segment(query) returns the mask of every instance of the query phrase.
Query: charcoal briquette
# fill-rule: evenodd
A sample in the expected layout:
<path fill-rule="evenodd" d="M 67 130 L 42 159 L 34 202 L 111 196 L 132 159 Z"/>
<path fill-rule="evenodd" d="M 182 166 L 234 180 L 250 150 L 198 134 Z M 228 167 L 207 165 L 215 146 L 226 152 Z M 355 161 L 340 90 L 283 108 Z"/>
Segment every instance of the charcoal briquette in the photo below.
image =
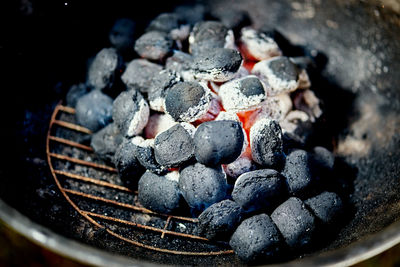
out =
<path fill-rule="evenodd" d="M 79 83 L 81 84 L 72 85 L 68 91 L 66 97 L 66 105 L 74 108 L 75 107 L 78 100 L 80 98 L 86 94 L 90 92 L 90 87 L 89 87 L 84 83 Z"/>
<path fill-rule="evenodd" d="M 243 51 L 247 58 L 251 60 L 255 60 L 259 61 L 268 59 L 272 57 L 281 56 L 282 53 L 278 45 L 272 37 L 265 33 L 261 32 L 249 27 L 245 27 L 241 29 L 240 35 L 240 43 Z"/>
<path fill-rule="evenodd" d="M 137 159 L 142 166 L 148 170 L 154 173 L 161 175 L 166 173 L 168 169 L 167 167 L 161 165 L 156 161 L 154 153 L 154 139 L 146 139 L 146 140 L 139 136 L 135 136 L 137 137 L 132 138 L 132 141 L 135 146 L 134 154 Z"/>
<path fill-rule="evenodd" d="M 320 146 L 317 146 L 313 148 L 312 152 L 313 158 L 319 166 L 325 169 L 325 170 L 332 171 L 334 167 L 335 159 L 335 157 L 333 153 L 324 147 Z"/>
<path fill-rule="evenodd" d="M 308 199 L 304 201 L 306 205 L 313 213 L 317 218 L 325 224 L 333 224 L 339 220 L 344 208 L 343 203 L 340 197 L 336 193 L 332 192 L 327 192 L 325 191 L 318 195 Z"/>
<path fill-rule="evenodd" d="M 88 72 L 87 81 L 90 86 L 95 89 L 102 89 L 109 88 L 114 84 L 115 77 L 117 70 L 121 69 L 122 61 L 115 48 L 104 48 L 96 55 L 94 59 L 90 65 Z"/>
<path fill-rule="evenodd" d="M 96 154 L 101 158 L 109 162 L 113 162 L 114 155 L 117 149 L 122 142 L 124 138 L 119 131 L 118 127 L 114 123 L 110 123 L 110 124 L 100 130 L 92 135 L 91 142 L 90 144 Z"/>
<path fill-rule="evenodd" d="M 269 209 L 285 196 L 287 195 L 287 191 L 284 178 L 280 173 L 272 169 L 262 169 L 244 173 L 236 180 L 232 194 L 233 200 L 241 206 L 245 211 L 250 212 L 258 210 L 264 210 Z"/>
<path fill-rule="evenodd" d="M 136 40 L 134 48 L 137 53 L 142 57 L 154 61 L 161 61 L 165 59 L 172 51 L 173 46 L 174 42 L 166 33 L 157 31 L 149 31 L 141 36 Z"/>
<path fill-rule="evenodd" d="M 315 221 L 315 217 L 308 211 L 304 204 L 300 199 L 295 197 L 291 197 L 286 201 L 279 206 L 272 212 L 271 217 L 273 221 L 276 225 L 283 237 L 288 246 L 293 249 L 300 249 L 308 246 L 311 244 L 316 227 Z"/>
<path fill-rule="evenodd" d="M 78 99 L 76 106 L 76 117 L 78 124 L 79 124 L 89 129 L 93 132 L 96 132 L 107 125 L 112 121 L 112 111 L 113 99 L 103 93 L 99 90 L 94 90 L 89 93 L 85 95 Z"/>
<path fill-rule="evenodd" d="M 109 40 L 112 45 L 120 52 L 125 52 L 129 50 L 132 50 L 134 43 L 134 36 L 136 27 L 136 23 L 132 20 L 128 18 L 121 18 L 116 20 L 110 31 L 109 36 Z"/>
<path fill-rule="evenodd" d="M 235 121 L 223 120 L 221 121 L 210 121 L 200 124 L 194 136 L 195 154 L 197 161 L 205 165 L 214 166 L 221 164 L 227 164 L 232 162 L 238 158 L 241 154 L 244 140 L 243 130 L 239 122 Z"/>
<path fill-rule="evenodd" d="M 216 48 L 224 48 L 226 40 L 226 37 L 228 33 L 228 29 L 221 22 L 215 21 L 202 21 L 195 24 L 189 37 L 190 50 L 189 50 L 192 54 L 196 54 L 202 52 L 210 51 Z"/>
<path fill-rule="evenodd" d="M 168 70 L 175 71 L 173 72 L 179 73 L 185 70 L 188 70 L 193 59 L 193 56 L 187 53 L 178 50 L 174 50 L 172 56 L 171 56 L 166 59 L 165 68 Z"/>
<path fill-rule="evenodd" d="M 121 77 L 121 80 L 124 82 L 128 89 L 135 89 L 140 91 L 144 93 L 149 91 L 151 84 L 151 79 L 161 71 L 162 71 L 162 66 L 158 64 L 153 63 L 145 59 L 134 59 L 128 63 L 126 68 L 124 72 Z"/>
<path fill-rule="evenodd" d="M 194 148 L 195 148 L 193 140 L 189 132 L 180 124 L 176 124 L 167 130 L 157 135 L 154 141 L 154 152 L 156 161 L 161 165 L 169 167 L 178 167 L 182 165 L 194 157 Z"/>
<path fill-rule="evenodd" d="M 153 31 L 157 31 L 162 32 L 169 33 L 173 30 L 179 28 L 182 23 L 183 25 L 183 21 L 182 19 L 178 14 L 172 13 L 162 13 L 152 20 L 146 29 L 146 32 Z"/>
<path fill-rule="evenodd" d="M 181 81 L 181 77 L 175 72 L 170 70 L 162 70 L 157 74 L 152 77 L 150 87 L 148 93 L 148 99 L 150 107 L 153 110 L 163 112 L 164 110 L 164 103 L 167 90 L 171 88 L 176 84 Z"/>
<path fill-rule="evenodd" d="M 179 209 L 181 201 L 181 194 L 179 190 L 178 183 L 169 179 L 164 176 L 157 175 L 147 170 L 142 176 L 139 181 L 138 186 L 138 200 L 144 207 L 153 211 L 165 214 L 170 214 Z"/>
<path fill-rule="evenodd" d="M 149 107 L 147 102 L 141 94 L 137 91 L 132 89 L 132 90 L 121 92 L 118 97 L 114 100 L 112 112 L 112 117 L 115 124 L 119 127 L 120 131 L 124 136 L 131 137 L 140 134 L 146 125 L 147 124 L 150 112 Z"/>
<path fill-rule="evenodd" d="M 198 232 L 200 236 L 204 236 L 208 239 L 224 240 L 229 238 L 240 222 L 241 216 L 242 211 L 240 206 L 231 200 L 224 200 L 214 204 L 209 207 L 200 214 L 198 218 Z"/>
<path fill-rule="evenodd" d="M 238 257 L 243 261 L 247 263 L 253 263 L 260 260 L 270 259 L 278 255 L 281 250 L 282 244 L 282 238 L 275 224 L 267 214 L 260 214 L 251 217 L 243 221 L 234 232 L 229 243 Z"/>
<path fill-rule="evenodd" d="M 227 197 L 227 191 L 228 187 L 225 175 L 221 167 L 216 167 L 212 168 L 196 162 L 194 165 L 190 165 L 184 168 L 180 172 L 179 187 L 185 200 L 194 211 L 200 212 L 212 205 L 223 200 Z"/>

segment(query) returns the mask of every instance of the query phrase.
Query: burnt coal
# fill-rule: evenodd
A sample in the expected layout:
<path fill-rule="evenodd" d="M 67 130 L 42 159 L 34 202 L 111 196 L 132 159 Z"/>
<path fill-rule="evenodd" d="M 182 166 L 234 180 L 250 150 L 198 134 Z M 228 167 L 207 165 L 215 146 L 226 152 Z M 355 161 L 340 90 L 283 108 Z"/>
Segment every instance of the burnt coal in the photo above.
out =
<path fill-rule="evenodd" d="M 104 48 L 96 55 L 93 61 L 90 65 L 88 72 L 87 82 L 92 88 L 97 89 L 102 89 L 109 88 L 113 85 L 115 78 L 116 72 L 120 69 L 122 64 L 122 60 L 114 48 Z"/>
<path fill-rule="evenodd" d="M 251 217 L 243 221 L 238 227 L 232 236 L 229 243 L 238 257 L 243 261 L 247 263 L 254 263 L 257 261 L 275 257 L 279 252 L 281 250 L 282 238 L 276 226 L 269 216 L 265 214 L 260 214 Z"/>
<path fill-rule="evenodd" d="M 189 37 L 190 51 L 194 55 L 200 52 L 204 52 L 208 51 L 209 52 L 216 48 L 225 48 L 226 37 L 228 33 L 228 29 L 221 22 L 215 21 L 202 21 L 195 24 Z"/>
<path fill-rule="evenodd" d="M 278 45 L 275 41 L 270 35 L 263 32 L 258 31 L 249 27 L 241 28 L 240 37 L 240 44 L 243 51 L 247 58 L 251 60 L 265 60 L 277 56 L 281 56 L 282 53 Z"/>
<path fill-rule="evenodd" d="M 117 149 L 122 142 L 124 138 L 120 133 L 118 127 L 114 123 L 110 123 L 110 124 L 100 130 L 92 135 L 90 146 L 94 149 L 95 153 L 103 159 L 109 162 L 113 162 L 114 155 Z"/>
<path fill-rule="evenodd" d="M 163 61 L 172 51 L 174 43 L 172 39 L 166 33 L 157 31 L 149 31 L 141 36 L 136 40 L 134 48 L 137 53 L 142 57 L 154 61 Z"/>
<path fill-rule="evenodd" d="M 197 161 L 203 164 L 213 166 L 221 164 L 227 164 L 232 162 L 240 156 L 242 150 L 244 139 L 243 131 L 241 125 L 235 121 L 224 120 L 222 121 L 209 121 L 201 124 L 196 131 L 194 136 L 195 154 Z"/>
<path fill-rule="evenodd" d="M 166 214 L 170 214 L 179 209 L 181 201 L 181 196 L 177 182 L 169 179 L 167 177 L 158 175 L 153 173 L 147 170 L 142 176 L 139 181 L 138 186 L 138 199 L 141 204 L 146 208 L 160 213 Z"/>
<path fill-rule="evenodd" d="M 164 32 L 168 34 L 174 29 L 178 29 L 183 22 L 181 18 L 178 14 L 172 13 L 162 13 L 152 20 L 146 29 L 147 32 L 151 31 L 155 31 Z"/>
<path fill-rule="evenodd" d="M 142 174 L 144 170 L 135 155 L 136 146 L 133 143 L 131 139 L 125 139 L 125 137 L 120 145 L 117 149 L 114 156 L 113 161 L 114 164 L 122 181 L 130 188 L 137 188 L 137 182 Z"/>
<path fill-rule="evenodd" d="M 275 95 L 291 92 L 297 89 L 299 85 L 298 69 L 295 64 L 291 62 L 289 58 L 281 56 L 282 57 L 276 57 L 266 60 L 262 60 L 253 66 L 252 73 L 259 77 L 269 88 L 269 95 Z"/>
<path fill-rule="evenodd" d="M 219 95 L 221 98 L 224 108 L 228 111 L 242 111 L 251 109 L 256 107 L 262 103 L 266 99 L 266 95 L 264 87 L 260 81 L 256 76 L 246 76 L 246 77 L 239 79 L 234 80 L 227 82 L 220 86 Z"/>
<path fill-rule="evenodd" d="M 176 72 L 179 73 L 190 68 L 191 63 L 193 59 L 193 56 L 187 53 L 178 50 L 174 50 L 172 56 L 167 58 L 166 60 L 165 67 L 167 70 L 171 70 Z"/>
<path fill-rule="evenodd" d="M 164 112 L 164 103 L 167 90 L 171 88 L 176 84 L 181 81 L 181 78 L 176 72 L 168 70 L 163 70 L 159 72 L 159 73 L 152 77 L 149 91 L 148 92 L 148 99 L 151 109 L 157 111 Z"/>
<path fill-rule="evenodd" d="M 304 196 L 310 188 L 312 183 L 312 177 L 311 160 L 309 155 L 306 151 L 298 149 L 291 152 L 286 158 L 285 164 L 282 173 L 286 178 L 287 183 L 288 187 L 290 193 L 296 196 Z"/>
<path fill-rule="evenodd" d="M 134 38 L 136 27 L 136 23 L 132 20 L 128 18 L 121 18 L 116 20 L 110 31 L 109 36 L 109 40 L 112 45 L 112 46 L 116 48 L 118 52 L 123 53 L 128 52 L 126 51 L 131 50 L 134 44 Z"/>
<path fill-rule="evenodd" d="M 157 135 L 154 142 L 154 152 L 156 161 L 161 165 L 169 167 L 179 167 L 194 157 L 194 148 L 195 148 L 193 140 L 189 132 L 180 124 L 176 124 L 167 130 Z"/>
<path fill-rule="evenodd" d="M 67 95 L 66 96 L 66 102 L 67 106 L 74 107 L 75 107 L 78 100 L 80 98 L 89 92 L 90 92 L 90 87 L 89 87 L 84 83 L 79 83 L 81 84 L 72 85 L 68 91 Z"/>
<path fill-rule="evenodd" d="M 195 213 L 197 212 L 201 212 L 213 204 L 224 200 L 227 196 L 227 189 L 228 189 L 226 177 L 221 167 L 215 168 L 208 167 L 199 163 L 195 163 L 194 165 L 187 166 L 180 171 L 179 187 L 185 200 Z"/>
<path fill-rule="evenodd" d="M 287 196 L 287 190 L 284 178 L 280 173 L 275 170 L 269 169 L 263 169 L 244 173 L 236 180 L 232 194 L 233 200 L 241 206 L 246 212 L 250 212 L 260 210 L 265 210 L 269 209 L 278 203 L 283 197 Z"/>
<path fill-rule="evenodd" d="M 211 240 L 215 239 L 218 240 L 223 240 L 228 239 L 241 221 L 241 207 L 233 201 L 229 200 L 224 200 L 214 204 L 209 207 L 199 215 L 198 231 L 199 235 Z"/>
<path fill-rule="evenodd" d="M 310 245 L 312 240 L 313 235 L 315 231 L 316 226 L 314 217 L 306 208 L 304 204 L 300 199 L 295 197 L 291 197 L 286 201 L 276 208 L 271 215 L 271 218 L 278 228 L 288 246 L 293 249 L 301 249 L 306 247 Z"/>
<path fill-rule="evenodd" d="M 340 217 L 343 213 L 344 209 L 343 203 L 340 197 L 336 193 L 332 192 L 322 192 L 322 193 L 314 197 L 308 199 L 304 201 L 307 206 L 319 220 L 325 224 L 333 224 L 339 221 Z"/>
<path fill-rule="evenodd" d="M 127 137 L 131 137 L 140 134 L 146 125 L 147 124 L 150 112 L 149 107 L 147 102 L 141 94 L 137 91 L 132 89 L 132 90 L 122 92 L 118 96 L 114 101 L 112 111 L 112 117 L 115 123 L 120 130 L 121 134 Z"/>
<path fill-rule="evenodd" d="M 233 78 L 238 71 L 241 65 L 243 60 L 241 54 L 237 50 L 225 48 L 214 48 L 214 49 L 201 52 L 195 55 L 194 60 L 191 66 L 191 72 L 196 79 L 201 79 L 209 81 L 220 82 L 224 82 L 229 80 Z"/>
<path fill-rule="evenodd" d="M 146 139 L 146 140 L 139 136 L 132 138 L 132 141 L 135 146 L 135 148 L 133 152 L 135 156 L 141 165 L 148 170 L 154 173 L 159 174 L 164 174 L 168 171 L 167 167 L 161 165 L 156 161 L 154 153 L 154 140 L 152 139 Z"/>
<path fill-rule="evenodd" d="M 206 113 L 210 105 L 211 99 L 211 95 L 209 90 L 200 84 L 196 82 L 181 82 L 173 86 L 167 93 L 165 100 L 165 109 L 166 113 L 173 117 L 177 121 L 193 122 L 198 119 Z"/>
<path fill-rule="evenodd" d="M 281 127 L 277 121 L 264 118 L 265 119 L 260 119 L 251 127 L 250 132 L 250 143 L 253 160 L 257 163 L 263 166 L 270 168 L 280 168 L 284 160 L 283 146 L 282 135 Z"/>
<path fill-rule="evenodd" d="M 327 149 L 321 146 L 317 146 L 312 149 L 313 154 L 313 160 L 322 168 L 328 171 L 332 171 L 334 167 L 335 161 L 335 157 L 333 153 Z"/>
<path fill-rule="evenodd" d="M 141 92 L 145 93 L 149 91 L 151 84 L 151 78 L 158 74 L 162 70 L 162 66 L 158 64 L 152 63 L 145 59 L 134 59 L 128 63 L 126 68 L 124 72 L 121 77 L 121 80 L 124 82 L 128 89 L 135 89 Z"/>
<path fill-rule="evenodd" d="M 108 96 L 104 94 L 99 90 L 94 90 L 89 93 L 85 95 L 78 99 L 76 106 L 76 117 L 78 124 L 79 124 L 89 129 L 93 132 L 97 132 L 99 130 L 104 127 L 112 121 L 112 110 L 113 100 Z"/>

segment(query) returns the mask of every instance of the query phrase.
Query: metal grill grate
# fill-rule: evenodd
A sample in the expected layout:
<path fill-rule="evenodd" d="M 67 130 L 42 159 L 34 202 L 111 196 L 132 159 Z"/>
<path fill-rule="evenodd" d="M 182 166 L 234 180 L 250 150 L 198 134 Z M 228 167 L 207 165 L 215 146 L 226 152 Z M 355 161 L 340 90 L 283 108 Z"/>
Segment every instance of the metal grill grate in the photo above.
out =
<path fill-rule="evenodd" d="M 81 140 L 87 139 L 91 134 L 91 130 L 75 124 L 75 109 L 58 104 L 52 114 L 47 137 L 46 149 L 48 163 L 55 182 L 62 194 L 75 210 L 95 226 L 105 229 L 108 233 L 124 241 L 136 246 L 160 252 L 181 255 L 213 256 L 234 253 L 226 244 L 213 243 L 193 233 L 196 228 L 197 219 L 187 217 L 159 214 L 144 208 L 134 201 L 137 197 L 137 193 L 122 185 L 115 168 L 106 164 L 97 158 L 91 147 L 83 144 Z M 145 223 L 132 219 L 134 214 L 138 218 L 145 219 Z M 171 242 L 175 242 L 179 239 L 179 245 L 170 246 Z M 95 174 L 94 177 L 86 174 Z"/>

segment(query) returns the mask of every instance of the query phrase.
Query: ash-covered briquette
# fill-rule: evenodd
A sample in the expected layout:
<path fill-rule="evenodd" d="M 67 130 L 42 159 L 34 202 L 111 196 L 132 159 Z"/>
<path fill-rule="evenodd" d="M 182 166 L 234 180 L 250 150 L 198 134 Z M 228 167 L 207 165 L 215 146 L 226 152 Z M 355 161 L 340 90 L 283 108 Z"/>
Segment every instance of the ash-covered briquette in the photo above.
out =
<path fill-rule="evenodd" d="M 166 33 L 157 31 L 149 31 L 141 36 L 136 40 L 134 48 L 137 53 L 142 57 L 154 61 L 161 61 L 165 59 L 172 51 L 174 43 L 172 39 Z"/>
<path fill-rule="evenodd" d="M 121 18 L 116 20 L 110 31 L 109 36 L 109 40 L 113 47 L 115 47 L 118 51 L 122 53 L 126 52 L 133 47 L 134 43 L 134 36 L 136 27 L 136 23 L 132 20 L 128 18 Z"/>
<path fill-rule="evenodd" d="M 282 130 L 286 137 L 291 137 L 289 138 L 302 146 L 306 145 L 312 135 L 314 131 L 313 124 L 310 120 L 309 116 L 305 112 L 298 110 L 291 110 L 286 116 L 283 121 L 281 121 Z"/>
<path fill-rule="evenodd" d="M 285 156 L 283 152 L 282 131 L 280 126 L 278 122 L 267 118 L 263 118 L 258 120 L 250 129 L 250 143 L 253 160 L 257 163 L 263 166 L 271 168 L 279 168 L 283 162 Z"/>
<path fill-rule="evenodd" d="M 272 57 L 281 56 L 282 52 L 278 45 L 272 37 L 265 33 L 256 30 L 249 27 L 245 27 L 241 29 L 240 38 L 239 40 L 243 51 L 246 56 L 246 58 L 259 61 L 268 59 Z"/>
<path fill-rule="evenodd" d="M 255 76 L 251 75 L 243 78 L 234 80 L 227 82 L 220 86 L 219 91 L 219 96 L 221 97 L 222 103 L 225 109 L 229 111 L 243 111 L 251 109 L 256 107 L 266 99 L 266 94 L 263 86 L 259 79 Z"/>
<path fill-rule="evenodd" d="M 253 74 L 257 76 L 264 82 L 266 87 L 270 87 L 268 91 L 269 95 L 276 95 L 284 93 L 292 92 L 298 88 L 299 84 L 298 70 L 295 64 L 290 61 L 289 58 L 282 56 L 264 60 L 263 60 L 255 64 L 251 72 Z"/>
<path fill-rule="evenodd" d="M 215 239 L 220 240 L 228 239 L 241 221 L 241 215 L 242 211 L 240 206 L 231 200 L 224 200 L 214 204 L 209 207 L 200 214 L 198 218 L 198 231 L 199 235 L 211 240 Z"/>
<path fill-rule="evenodd" d="M 151 78 L 158 74 L 162 70 L 162 66 L 158 64 L 152 63 L 145 59 L 134 59 L 128 63 L 126 68 L 124 72 L 121 77 L 121 80 L 124 82 L 128 89 L 135 89 L 140 91 L 144 93 L 149 91 L 151 84 Z"/>
<path fill-rule="evenodd" d="M 261 104 L 260 112 L 259 113 L 258 118 L 269 118 L 275 120 L 276 120 L 281 123 L 285 118 L 287 114 L 291 111 L 293 106 L 291 98 L 289 94 L 279 94 L 281 95 L 271 96 L 267 97 L 265 101 Z"/>
<path fill-rule="evenodd" d="M 226 179 L 226 176 L 221 167 L 212 168 L 196 162 L 194 165 L 187 166 L 180 171 L 179 187 L 185 200 L 194 212 L 200 212 L 212 205 L 223 200 L 227 197 L 227 191 L 228 187 Z"/>
<path fill-rule="evenodd" d="M 193 62 L 189 71 L 195 79 L 218 82 L 224 82 L 229 80 L 233 78 L 238 71 L 241 65 L 243 60 L 241 54 L 237 50 L 226 48 L 216 48 L 200 52 L 194 56 Z"/>
<path fill-rule="evenodd" d="M 276 208 L 271 215 L 273 221 L 279 230 L 288 246 L 293 249 L 298 249 L 306 247 L 311 244 L 316 227 L 315 221 L 315 217 L 308 211 L 304 203 L 300 199 L 295 197 L 291 197 L 286 201 Z"/>
<path fill-rule="evenodd" d="M 230 177 L 234 179 L 236 179 L 241 175 L 245 173 L 253 171 L 257 169 L 256 165 L 252 159 L 244 155 L 242 156 L 241 156 L 231 163 L 223 166 L 224 168 L 225 173 Z"/>
<path fill-rule="evenodd" d="M 120 93 L 118 97 L 114 100 L 112 112 L 112 117 L 115 124 L 119 127 L 120 131 L 124 136 L 131 137 L 140 134 L 146 125 L 147 124 L 150 112 L 149 107 L 147 102 L 144 98 L 137 90 L 131 89 L 131 90 Z"/>
<path fill-rule="evenodd" d="M 90 86 L 95 89 L 100 89 L 109 88 L 113 85 L 115 78 L 116 71 L 120 69 L 122 64 L 122 61 L 120 57 L 117 53 L 116 49 L 112 48 L 104 48 L 96 55 L 94 59 L 90 65 L 88 72 L 87 81 Z"/>
<path fill-rule="evenodd" d="M 90 92 L 90 87 L 89 87 L 84 83 L 79 83 L 81 84 L 76 84 L 71 86 L 66 95 L 66 102 L 67 106 L 74 107 L 75 107 L 78 100 L 80 98 L 86 94 Z"/>
<path fill-rule="evenodd" d="M 188 161 L 194 157 L 194 148 L 195 148 L 193 140 L 189 132 L 180 124 L 176 124 L 167 130 L 157 135 L 154 142 L 154 152 L 156 161 L 161 165 L 169 167 L 177 167 L 181 166 Z"/>
<path fill-rule="evenodd" d="M 139 162 L 135 155 L 135 151 L 136 147 L 132 142 L 132 140 L 124 138 L 122 142 L 117 149 L 114 156 L 113 162 L 123 183 L 130 188 L 137 188 L 137 182 L 144 171 L 144 169 Z"/>
<path fill-rule="evenodd" d="M 187 53 L 178 50 L 174 50 L 172 56 L 171 56 L 166 59 L 165 68 L 168 70 L 175 71 L 173 72 L 179 73 L 183 71 L 187 71 L 190 67 L 191 63 L 193 59 L 193 56 Z"/>
<path fill-rule="evenodd" d="M 134 144 L 135 148 L 133 152 L 135 156 L 141 165 L 148 170 L 154 173 L 161 175 L 166 173 L 168 169 L 167 167 L 161 165 L 156 161 L 154 153 L 154 139 L 144 139 L 140 136 L 137 136 L 132 138 L 132 143 Z"/>
<path fill-rule="evenodd" d="M 165 214 L 170 214 L 179 209 L 181 201 L 181 194 L 177 182 L 166 178 L 165 176 L 161 176 L 153 173 L 149 171 L 146 171 L 139 180 L 138 185 L 138 200 L 144 207 L 153 211 Z"/>
<path fill-rule="evenodd" d="M 242 150 L 244 139 L 243 131 L 241 125 L 235 121 L 224 120 L 222 121 L 210 121 L 202 123 L 197 129 L 194 136 L 195 154 L 197 161 L 205 165 L 214 166 L 221 164 L 227 164 L 232 162 L 240 156 Z"/>
<path fill-rule="evenodd" d="M 309 155 L 306 151 L 299 149 L 293 151 L 287 155 L 286 159 L 282 173 L 286 178 L 287 183 L 290 194 L 297 196 L 302 196 L 307 193 L 310 188 L 312 184 L 312 178 L 311 159 Z"/>
<path fill-rule="evenodd" d="M 334 224 L 340 219 L 340 215 L 342 214 L 344 209 L 342 200 L 336 193 L 332 192 L 326 192 L 326 191 L 316 196 L 311 198 L 304 201 L 304 202 L 317 218 L 325 224 Z"/>
<path fill-rule="evenodd" d="M 165 99 L 166 91 L 176 84 L 181 81 L 181 78 L 176 72 L 168 70 L 163 70 L 159 72 L 159 73 L 152 77 L 149 91 L 148 92 L 148 99 L 151 109 L 157 111 L 164 112 L 164 103 Z"/>
<path fill-rule="evenodd" d="M 287 195 L 287 190 L 284 178 L 280 173 L 275 170 L 269 169 L 263 169 L 261 170 L 257 170 L 245 173 L 238 177 L 235 183 L 232 195 L 233 200 L 241 206 L 245 211 L 250 212 L 260 210 L 265 210 L 272 207 L 274 205 L 280 200 Z"/>
<path fill-rule="evenodd" d="M 260 214 L 251 217 L 243 221 L 234 232 L 229 243 L 238 257 L 243 261 L 247 263 L 253 263 L 260 260 L 270 259 L 277 256 L 281 249 L 283 241 L 278 229 L 270 217 L 266 214 Z"/>
<path fill-rule="evenodd" d="M 119 146 L 122 142 L 124 138 L 119 131 L 118 127 L 114 123 L 110 123 L 110 124 L 100 130 L 92 135 L 91 141 L 90 145 L 98 156 L 107 161 L 112 162 L 116 151 Z"/>
<path fill-rule="evenodd" d="M 221 22 L 215 21 L 202 21 L 195 24 L 190 34 L 189 38 L 189 42 L 190 46 L 189 49 L 190 53 L 195 54 L 202 52 L 209 51 L 216 48 L 224 48 L 226 41 L 226 37 L 228 33 L 228 29 Z"/>
<path fill-rule="evenodd" d="M 167 92 L 165 99 L 165 112 L 171 116 L 177 121 L 192 122 L 198 119 L 207 113 L 209 107 L 211 102 L 211 93 L 209 89 L 196 82 L 180 82 L 175 85 L 170 89 Z"/>
<path fill-rule="evenodd" d="M 113 99 L 103 93 L 99 90 L 94 90 L 89 93 L 85 95 L 78 99 L 76 106 L 76 117 L 78 124 L 79 124 L 89 129 L 93 132 L 97 132 L 99 130 L 104 127 L 112 121 L 112 115 Z"/>

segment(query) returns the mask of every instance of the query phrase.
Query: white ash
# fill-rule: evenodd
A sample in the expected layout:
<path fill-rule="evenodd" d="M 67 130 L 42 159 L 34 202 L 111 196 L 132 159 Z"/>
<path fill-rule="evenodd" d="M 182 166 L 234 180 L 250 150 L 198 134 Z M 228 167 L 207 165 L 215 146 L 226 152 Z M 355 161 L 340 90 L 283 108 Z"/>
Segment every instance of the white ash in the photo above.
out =
<path fill-rule="evenodd" d="M 285 72 L 274 71 L 271 67 L 272 64 L 275 64 L 274 61 L 278 61 L 284 60 L 284 57 L 275 57 L 270 59 L 261 61 L 255 64 L 251 72 L 253 74 L 259 77 L 261 81 L 265 83 L 267 89 L 269 86 L 269 95 L 276 95 L 284 93 L 288 93 L 296 90 L 299 86 L 299 81 L 298 77 L 294 78 L 283 78 L 277 75 L 285 75 Z M 296 66 L 290 61 L 288 61 L 283 64 L 293 64 L 293 69 Z M 290 73 L 289 76 L 293 76 L 293 73 Z M 294 70 L 292 69 L 289 71 L 294 72 Z"/>
<path fill-rule="evenodd" d="M 142 92 L 148 92 L 151 84 L 151 78 L 156 75 L 162 70 L 162 66 L 158 64 L 153 63 L 145 59 L 135 59 L 128 63 L 124 72 L 121 77 L 121 79 L 128 88 L 129 89 L 136 89 Z"/>
<path fill-rule="evenodd" d="M 257 76 L 252 75 L 239 79 L 238 79 L 227 82 L 220 86 L 220 90 L 219 94 L 222 100 L 222 103 L 225 109 L 229 111 L 244 111 L 253 109 L 259 106 L 265 99 L 266 94 L 264 88 L 264 92 L 257 94 L 246 96 L 242 91 L 242 81 L 246 79 L 253 78 L 258 80 Z"/>
<path fill-rule="evenodd" d="M 210 81 L 209 80 L 210 89 L 217 94 L 219 94 L 219 90 L 220 86 L 215 83 L 216 82 Z"/>
<path fill-rule="evenodd" d="M 180 123 L 185 130 L 189 133 L 192 138 L 193 138 L 196 131 L 196 127 L 192 124 L 186 122 L 182 122 Z"/>
<path fill-rule="evenodd" d="M 239 118 L 235 112 L 231 111 L 221 111 L 218 115 L 215 120 L 231 120 L 239 122 L 242 124 Z"/>
<path fill-rule="evenodd" d="M 264 60 L 273 57 L 283 55 L 278 45 L 274 40 L 274 39 L 261 32 L 256 31 L 256 30 L 249 27 L 244 27 L 241 31 L 240 41 L 247 54 L 253 58 L 257 60 Z"/>
<path fill-rule="evenodd" d="M 180 183 L 179 182 L 179 175 L 180 177 L 179 171 L 170 171 L 172 172 L 168 172 L 165 176 L 166 179 Z"/>
<path fill-rule="evenodd" d="M 311 122 L 313 122 L 322 115 L 322 110 L 320 106 L 320 100 L 317 98 L 312 90 L 307 89 L 301 91 L 295 96 L 294 100 L 294 104 L 296 108 L 305 112 L 309 115 Z"/>
<path fill-rule="evenodd" d="M 156 113 L 150 116 L 147 124 L 144 130 L 144 135 L 147 139 L 151 138 L 155 138 L 157 134 L 166 130 L 173 126 L 177 123 L 171 116 L 167 114 Z"/>
<path fill-rule="evenodd" d="M 261 112 L 259 114 L 260 117 L 267 117 L 278 121 L 282 121 L 288 113 L 292 110 L 293 106 L 292 101 L 289 95 L 290 94 L 281 94 L 279 95 L 267 98 L 267 99 L 263 104 L 261 108 Z"/>
<path fill-rule="evenodd" d="M 246 156 L 242 155 L 237 159 L 233 162 L 229 164 L 223 166 L 224 168 L 225 173 L 229 176 L 235 179 L 237 179 L 241 174 L 255 170 L 257 167 L 253 161 L 252 160 L 252 159 Z"/>
<path fill-rule="evenodd" d="M 144 148 L 150 147 L 154 147 L 154 139 L 145 139 L 141 136 L 136 136 L 131 139 L 132 144 L 134 144 L 136 146 Z"/>
<path fill-rule="evenodd" d="M 214 120 L 216 116 L 220 113 L 221 109 L 220 101 L 215 97 L 219 97 L 214 94 L 211 91 L 212 97 L 209 107 L 207 111 L 203 116 L 198 119 L 200 121 L 207 121 Z"/>
<path fill-rule="evenodd" d="M 127 135 L 130 136 L 134 136 L 140 134 L 146 126 L 149 118 L 150 110 L 147 102 L 143 99 L 141 99 L 139 103 L 139 108 L 135 113 L 133 117 L 130 122 L 129 127 L 127 131 Z"/>
<path fill-rule="evenodd" d="M 227 35 L 225 37 L 225 41 L 224 48 L 226 48 L 238 50 L 238 48 L 235 43 L 235 38 L 234 34 L 232 30 L 228 30 Z"/>
<path fill-rule="evenodd" d="M 298 89 L 307 89 L 311 87 L 311 82 L 308 75 L 307 71 L 304 69 L 302 69 L 299 73 L 299 84 Z"/>
<path fill-rule="evenodd" d="M 238 79 L 243 78 L 249 75 L 250 75 L 250 73 L 242 64 L 239 69 L 235 74 L 232 79 Z"/>
<path fill-rule="evenodd" d="M 284 133 L 288 132 L 290 133 L 294 133 L 299 126 L 300 122 L 306 122 L 310 121 L 310 120 L 309 116 L 305 112 L 298 110 L 294 110 L 289 112 L 285 118 L 280 124 L 282 128 L 282 132 Z"/>

